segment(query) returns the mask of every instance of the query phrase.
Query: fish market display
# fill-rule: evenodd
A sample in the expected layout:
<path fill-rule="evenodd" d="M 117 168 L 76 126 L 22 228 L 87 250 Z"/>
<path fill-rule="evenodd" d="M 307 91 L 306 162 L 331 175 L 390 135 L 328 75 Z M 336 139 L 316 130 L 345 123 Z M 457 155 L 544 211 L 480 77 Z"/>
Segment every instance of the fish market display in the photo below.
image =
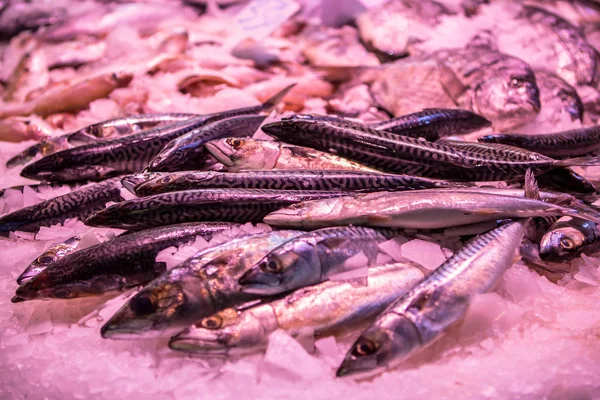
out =
<path fill-rule="evenodd" d="M 126 0 L 0 0 L 0 386 L 3 399 L 199 399 L 345 398 L 352 399 L 600 399 L 600 308 L 600 135 L 600 2 L 588 0 L 153 0 L 149 2 Z"/>
<path fill-rule="evenodd" d="M 238 355 L 258 351 L 267 347 L 268 335 L 276 329 L 283 329 L 293 336 L 298 336 L 303 328 L 308 327 L 314 330 L 314 336 L 326 335 L 346 330 L 370 320 L 394 300 L 403 294 L 424 276 L 418 268 L 403 264 L 392 264 L 383 266 L 373 267 L 369 273 L 367 285 L 355 287 L 352 282 L 327 282 L 298 290 L 283 298 L 238 312 L 234 309 L 227 309 L 198 321 L 193 327 L 174 336 L 169 343 L 170 348 L 181 351 L 212 355 Z"/>

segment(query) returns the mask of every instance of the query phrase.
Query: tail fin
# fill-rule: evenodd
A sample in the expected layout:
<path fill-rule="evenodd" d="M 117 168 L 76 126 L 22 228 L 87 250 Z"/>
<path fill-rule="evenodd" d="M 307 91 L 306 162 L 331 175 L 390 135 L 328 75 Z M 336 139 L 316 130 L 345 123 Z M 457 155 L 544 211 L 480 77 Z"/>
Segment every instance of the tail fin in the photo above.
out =
<path fill-rule="evenodd" d="M 583 167 L 588 166 L 600 166 L 600 156 L 593 157 L 583 157 L 573 158 L 562 160 L 556 160 L 556 166 L 561 167 L 579 166 Z"/>
<path fill-rule="evenodd" d="M 286 87 L 264 102 L 261 108 L 261 111 L 269 112 L 273 110 L 283 99 L 291 89 L 297 85 L 297 83 L 294 83 Z"/>

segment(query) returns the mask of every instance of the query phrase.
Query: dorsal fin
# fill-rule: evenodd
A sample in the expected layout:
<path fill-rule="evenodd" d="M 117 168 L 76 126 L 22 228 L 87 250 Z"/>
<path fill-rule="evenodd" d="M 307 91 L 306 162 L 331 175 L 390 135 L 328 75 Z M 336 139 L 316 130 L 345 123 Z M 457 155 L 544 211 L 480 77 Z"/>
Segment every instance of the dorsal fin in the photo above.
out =
<path fill-rule="evenodd" d="M 539 189 L 535 176 L 532 170 L 528 168 L 525 175 L 525 197 L 537 200 L 540 200 L 540 196 Z"/>

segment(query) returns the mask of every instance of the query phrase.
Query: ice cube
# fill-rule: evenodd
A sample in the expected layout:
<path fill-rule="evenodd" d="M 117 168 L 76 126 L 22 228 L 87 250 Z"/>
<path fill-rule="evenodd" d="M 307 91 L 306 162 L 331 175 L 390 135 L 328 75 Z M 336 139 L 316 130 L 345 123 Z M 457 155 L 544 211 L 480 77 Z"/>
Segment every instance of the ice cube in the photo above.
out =
<path fill-rule="evenodd" d="M 401 246 L 406 243 L 407 243 L 407 239 L 403 237 L 397 237 L 384 242 L 379 244 L 378 246 L 381 251 L 390 256 L 396 261 L 402 261 Z"/>
<path fill-rule="evenodd" d="M 330 373 L 319 360 L 308 354 L 304 348 L 285 331 L 280 329 L 270 334 L 267 349 L 265 355 L 265 362 L 278 367 L 299 377 L 305 379 L 316 379 Z"/>
<path fill-rule="evenodd" d="M 427 269 L 432 270 L 440 266 L 446 259 L 439 245 L 435 243 L 430 242 L 419 239 L 415 239 L 402 245 L 401 248 L 402 255 L 406 258 L 417 263 Z"/>
<path fill-rule="evenodd" d="M 38 196 L 38 195 L 32 188 L 28 186 L 24 186 L 23 193 L 23 207 L 26 207 L 37 204 L 43 201 L 43 199 Z"/>

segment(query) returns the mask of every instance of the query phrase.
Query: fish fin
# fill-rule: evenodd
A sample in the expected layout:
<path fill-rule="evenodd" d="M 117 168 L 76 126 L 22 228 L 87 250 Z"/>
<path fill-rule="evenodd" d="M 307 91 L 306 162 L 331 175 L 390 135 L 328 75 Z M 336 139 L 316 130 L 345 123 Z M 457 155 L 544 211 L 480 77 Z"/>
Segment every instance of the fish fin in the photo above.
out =
<path fill-rule="evenodd" d="M 531 169 L 527 169 L 525 176 L 525 197 L 531 199 L 540 200 L 540 194 L 538 185 L 535 179 L 535 175 Z"/>
<path fill-rule="evenodd" d="M 583 157 L 573 158 L 562 160 L 557 160 L 555 165 L 559 167 L 582 166 L 582 167 L 587 166 L 600 166 L 600 156 L 596 156 L 592 157 Z"/>
<path fill-rule="evenodd" d="M 269 112 L 279 104 L 288 93 L 291 89 L 297 85 L 297 83 L 293 83 L 280 91 L 270 98 L 265 101 L 262 106 L 262 111 Z"/>

